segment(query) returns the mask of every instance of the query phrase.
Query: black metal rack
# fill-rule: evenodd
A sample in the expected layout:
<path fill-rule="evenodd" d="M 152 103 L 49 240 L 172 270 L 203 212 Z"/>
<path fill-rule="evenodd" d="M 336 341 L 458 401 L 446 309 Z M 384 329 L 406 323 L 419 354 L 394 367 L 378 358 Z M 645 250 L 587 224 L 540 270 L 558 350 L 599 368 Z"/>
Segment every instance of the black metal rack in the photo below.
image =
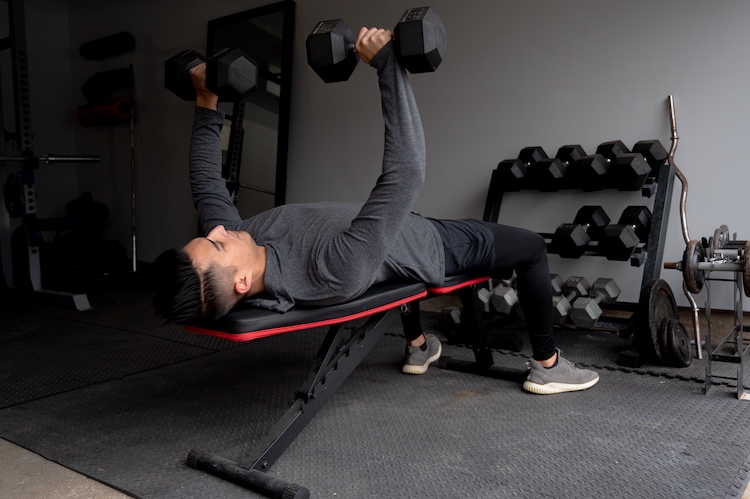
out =
<path fill-rule="evenodd" d="M 652 281 L 659 278 L 662 265 L 663 255 L 676 172 L 666 158 L 658 167 L 653 169 L 644 183 L 641 193 L 644 197 L 653 198 L 652 216 L 648 238 L 638 246 L 631 260 L 631 265 L 644 268 L 641 283 L 640 301 L 636 303 L 619 303 L 611 305 L 601 305 L 603 309 L 633 311 L 632 317 L 624 318 L 604 316 L 600 318 L 595 327 L 618 330 L 621 337 L 628 338 L 632 335 L 633 339 L 631 348 L 618 354 L 617 363 L 629 367 L 638 367 L 653 355 L 651 332 L 639 326 L 638 315 L 649 309 L 649 303 L 643 298 L 648 296 L 648 290 Z M 526 190 L 537 190 L 532 181 L 523 181 L 515 188 L 506 190 L 502 170 L 494 169 L 484 208 L 483 220 L 489 222 L 497 222 L 505 193 Z M 558 183 L 559 190 L 581 189 L 576 177 L 564 176 Z M 583 256 L 604 256 L 604 253 L 598 250 L 596 245 L 592 244 L 587 249 Z M 552 233 L 539 233 L 547 240 L 551 239 Z M 552 246 L 548 241 L 547 247 L 549 253 L 554 253 Z M 606 184 L 605 189 L 611 189 L 614 187 Z M 554 193 L 544 191 L 545 195 Z"/>

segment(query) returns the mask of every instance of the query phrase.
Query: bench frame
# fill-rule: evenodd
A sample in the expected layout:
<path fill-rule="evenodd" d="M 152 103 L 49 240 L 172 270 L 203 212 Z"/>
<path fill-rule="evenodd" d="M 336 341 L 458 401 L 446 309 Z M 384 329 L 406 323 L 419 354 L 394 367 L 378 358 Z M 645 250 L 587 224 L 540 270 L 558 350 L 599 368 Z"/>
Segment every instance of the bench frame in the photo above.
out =
<path fill-rule="evenodd" d="M 297 391 L 289 408 L 250 453 L 235 463 L 214 454 L 198 449 L 192 449 L 188 456 L 188 465 L 271 497 L 309 497 L 309 491 L 303 487 L 270 477 L 265 474 L 311 420 L 373 348 L 384 334 L 400 317 L 402 307 L 428 297 L 460 292 L 464 311 L 465 330 L 474 352 L 475 362 L 462 361 L 443 357 L 438 364 L 444 368 L 488 376 L 508 378 L 518 375 L 518 371 L 502 370 L 493 365 L 492 353 L 487 344 L 482 305 L 476 293 L 477 287 L 488 281 L 490 277 L 455 276 L 447 279 L 442 287 L 429 288 L 422 284 L 384 285 L 375 286 L 360 299 L 338 306 L 306 310 L 301 308 L 294 313 L 278 314 L 274 312 L 240 309 L 229 314 L 235 314 L 214 330 L 205 323 L 186 326 L 186 331 L 242 342 L 290 332 L 325 326 L 330 326 L 304 383 Z M 238 315 L 254 314 L 271 320 L 272 326 L 247 332 L 237 325 Z M 366 317 L 367 321 L 353 331 L 343 325 Z M 311 315 L 316 318 L 308 322 L 294 322 L 296 315 L 300 318 Z"/>

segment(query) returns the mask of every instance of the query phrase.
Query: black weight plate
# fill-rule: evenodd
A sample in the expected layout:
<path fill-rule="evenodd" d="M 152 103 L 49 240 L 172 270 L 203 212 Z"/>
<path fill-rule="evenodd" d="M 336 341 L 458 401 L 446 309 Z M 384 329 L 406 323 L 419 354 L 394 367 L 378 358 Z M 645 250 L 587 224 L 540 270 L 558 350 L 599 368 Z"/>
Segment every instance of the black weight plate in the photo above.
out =
<path fill-rule="evenodd" d="M 705 281 L 705 275 L 704 271 L 698 269 L 698 263 L 706 261 L 705 251 L 699 240 L 691 240 L 686 247 L 683 257 L 683 277 L 689 291 L 694 294 L 700 293 Z"/>
<path fill-rule="evenodd" d="M 690 366 L 692 359 L 692 350 L 688 334 L 685 328 L 678 319 L 671 319 L 666 322 L 665 332 L 666 336 L 668 353 L 668 365 L 676 367 L 686 367 Z"/>
<path fill-rule="evenodd" d="M 667 334 L 667 326 L 668 322 L 675 319 L 663 319 L 660 323 L 658 331 L 659 349 L 661 354 L 661 358 L 666 365 L 671 365 L 672 361 L 670 348 L 668 343 Z"/>
<path fill-rule="evenodd" d="M 678 318 L 678 311 L 674 296 L 667 282 L 661 279 L 654 279 L 649 282 L 642 289 L 637 312 L 636 322 L 637 332 L 642 341 L 639 347 L 643 347 L 656 358 L 662 362 L 664 361 L 659 339 L 660 327 L 665 320 Z"/>
<path fill-rule="evenodd" d="M 744 248 L 743 282 L 744 288 L 744 292 L 746 296 L 750 297 L 750 241 L 747 241 Z"/>

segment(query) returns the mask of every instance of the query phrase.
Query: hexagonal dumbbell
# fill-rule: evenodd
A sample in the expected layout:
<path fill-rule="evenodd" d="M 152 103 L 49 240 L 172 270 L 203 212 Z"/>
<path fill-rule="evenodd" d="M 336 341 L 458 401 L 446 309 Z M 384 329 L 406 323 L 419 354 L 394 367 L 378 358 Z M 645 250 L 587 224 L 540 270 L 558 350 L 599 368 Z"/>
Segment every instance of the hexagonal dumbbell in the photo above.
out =
<path fill-rule="evenodd" d="M 417 73 L 434 72 L 441 63 L 445 55 L 447 44 L 446 31 L 443 21 L 434 9 L 430 7 L 421 7 L 406 10 L 402 15 L 394 30 L 394 38 L 396 54 L 404 68 L 413 74 Z"/>
<path fill-rule="evenodd" d="M 564 324 L 572 307 L 571 303 L 578 297 L 587 295 L 590 285 L 584 277 L 576 276 L 572 276 L 567 279 L 563 288 L 564 295 L 558 296 L 553 296 L 552 302 L 553 312 L 553 322 L 557 324 Z"/>
<path fill-rule="evenodd" d="M 646 206 L 629 206 L 623 212 L 617 224 L 608 226 L 604 229 L 604 234 L 598 245 L 598 249 L 603 252 L 608 260 L 623 261 L 628 261 L 635 251 L 639 243 L 646 240 L 649 234 L 652 214 Z"/>
<path fill-rule="evenodd" d="M 636 151 L 630 152 L 624 144 L 620 140 L 602 143 L 597 149 L 597 153 L 602 154 L 612 166 L 613 177 L 616 188 L 621 191 L 635 191 L 639 190 L 645 181 L 652 169 L 650 165 L 641 153 Z"/>
<path fill-rule="evenodd" d="M 605 278 L 599 278 L 593 284 L 589 292 L 589 297 L 581 297 L 575 300 L 572 309 L 569 314 L 575 325 L 581 328 L 592 329 L 603 312 L 598 303 L 614 303 L 620 293 L 620 289 L 613 279 Z"/>
<path fill-rule="evenodd" d="M 586 250 L 590 241 L 595 240 L 599 240 L 603 235 L 605 229 L 611 221 L 601 206 L 583 206 L 578 211 L 573 223 L 569 224 L 561 224 L 556 230 L 551 241 L 551 250 L 564 258 L 580 258 Z"/>
<path fill-rule="evenodd" d="M 540 160 L 531 167 L 531 174 L 538 189 L 543 192 L 554 192 L 560 189 L 562 181 L 568 174 L 568 168 L 586 153 L 580 145 L 567 145 L 559 148 L 555 158 L 544 158 Z"/>
<path fill-rule="evenodd" d="M 395 52 L 402 66 L 411 73 L 434 72 L 440 64 L 445 54 L 447 44 L 445 26 L 436 11 L 429 6 L 405 10 L 394 30 Z M 319 22 L 308 36 L 306 43 L 308 65 L 327 83 L 347 81 L 360 61 L 355 50 L 356 37 L 343 20 L 334 19 Z"/>
<path fill-rule="evenodd" d="M 203 58 L 198 52 L 191 50 L 184 51 L 166 60 L 164 64 L 165 76 L 165 87 L 183 100 L 192 101 L 196 99 L 196 93 L 189 72 L 194 67 L 204 62 L 206 63 L 206 86 L 224 102 L 237 102 L 249 96 L 257 87 L 258 69 L 257 64 L 240 49 L 226 48 L 207 59 Z"/>
<path fill-rule="evenodd" d="M 582 190 L 587 192 L 600 190 L 605 187 L 611 164 L 605 157 L 597 152 L 591 155 L 585 155 L 577 159 L 571 166 L 571 174 L 574 178 Z"/>
<path fill-rule="evenodd" d="M 530 168 L 540 161 L 547 158 L 547 155 L 541 147 L 527 147 L 521 150 L 517 159 L 508 159 L 501 161 L 498 165 L 496 171 L 501 181 L 502 191 L 518 191 L 523 187 L 525 182 L 531 178 Z"/>
<path fill-rule="evenodd" d="M 490 299 L 490 302 L 495 311 L 501 314 L 506 315 L 510 314 L 513 309 L 518 302 L 518 296 L 515 289 L 509 286 L 503 285 L 497 286 L 493 289 Z"/>

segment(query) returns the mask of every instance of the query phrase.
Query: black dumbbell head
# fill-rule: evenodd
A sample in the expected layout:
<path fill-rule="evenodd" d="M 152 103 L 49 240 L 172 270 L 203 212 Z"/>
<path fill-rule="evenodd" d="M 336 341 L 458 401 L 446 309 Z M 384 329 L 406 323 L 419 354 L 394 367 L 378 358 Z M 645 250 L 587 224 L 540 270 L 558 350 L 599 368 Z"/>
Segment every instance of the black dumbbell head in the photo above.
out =
<path fill-rule="evenodd" d="M 241 50 L 236 48 L 225 48 L 207 60 L 206 73 L 206 86 L 218 96 L 220 100 L 228 102 L 237 102 L 249 96 L 257 87 L 258 68 L 256 63 Z"/>
<path fill-rule="evenodd" d="M 650 229 L 650 225 L 652 214 L 647 206 L 628 206 L 623 212 L 617 224 L 625 224 L 633 226 L 634 231 L 640 240 L 645 242 L 648 237 Z"/>
<path fill-rule="evenodd" d="M 551 243 L 552 251 L 564 258 L 580 258 L 584 253 L 588 247 L 588 243 L 592 240 L 599 240 L 603 235 L 604 231 L 610 220 L 601 206 L 583 206 L 578 212 L 572 224 L 561 224 L 556 230 Z"/>
<path fill-rule="evenodd" d="M 345 81 L 349 79 L 358 62 L 359 58 L 354 50 L 356 39 L 350 28 L 340 19 L 319 22 L 307 38 L 306 44 L 308 64 L 320 77 L 326 83 Z"/>
<path fill-rule="evenodd" d="M 528 165 L 532 165 L 543 159 L 548 158 L 547 154 L 542 148 L 537 146 L 538 147 L 527 147 L 521 150 L 519 154 L 519 158 L 524 164 Z"/>
<path fill-rule="evenodd" d="M 189 70 L 206 60 L 194 50 L 186 50 L 166 60 L 164 64 L 165 82 L 165 87 L 183 100 L 191 101 L 196 99 L 196 93 L 189 74 Z"/>
<path fill-rule="evenodd" d="M 634 146 L 632 152 L 636 152 L 641 153 L 652 169 L 656 169 L 660 167 L 668 157 L 668 153 L 662 144 L 657 140 L 649 140 L 647 141 L 639 141 Z"/>
<path fill-rule="evenodd" d="M 610 168 L 610 163 L 600 154 L 593 154 L 595 155 L 584 156 L 578 159 L 571 167 L 572 172 L 582 190 L 587 192 L 601 190 L 605 187 L 606 181 Z"/>
<path fill-rule="evenodd" d="M 610 223 L 610 219 L 601 206 L 594 206 L 588 205 L 580 208 L 577 213 L 574 222 L 575 224 L 588 225 L 587 233 L 592 240 L 598 240 L 603 234 L 604 229 Z"/>
<path fill-rule="evenodd" d="M 535 163 L 530 166 L 531 175 L 540 191 L 553 192 L 559 190 L 560 186 L 560 182 L 567 174 L 567 169 L 561 160 L 557 158 L 544 158 Z"/>
<path fill-rule="evenodd" d="M 522 183 L 529 173 L 526 167 L 520 159 L 509 159 L 503 161 L 498 164 L 497 171 L 502 183 L 502 191 L 519 191 Z"/>
<path fill-rule="evenodd" d="M 396 44 L 396 53 L 403 67 L 413 74 L 435 71 L 444 58 L 447 47 L 446 31 L 443 21 L 434 9 L 430 7 L 422 7 L 406 10 L 394 30 L 394 36 Z"/>
<path fill-rule="evenodd" d="M 619 191 L 635 191 L 640 190 L 651 171 L 651 168 L 648 163 L 640 153 L 626 153 L 616 157 L 616 166 L 614 170 L 615 183 Z"/>
<path fill-rule="evenodd" d="M 627 261 L 635 251 L 640 241 L 640 240 L 630 225 L 611 225 L 605 228 L 603 237 L 598 244 L 598 249 L 603 252 L 608 260 L 621 261 Z"/>
<path fill-rule="evenodd" d="M 566 166 L 572 165 L 575 162 L 582 157 L 586 156 L 586 153 L 580 145 L 566 145 L 559 148 L 556 157 L 562 161 Z"/>
<path fill-rule="evenodd" d="M 580 258 L 586 250 L 587 246 L 591 239 L 586 230 L 579 224 L 570 224 L 567 223 L 559 225 L 552 238 L 551 247 L 552 251 L 563 258 Z"/>
<path fill-rule="evenodd" d="M 621 154 L 625 154 L 630 152 L 628 148 L 624 144 L 622 141 L 617 140 L 603 143 L 599 145 L 596 151 L 597 154 L 600 154 L 610 161 L 614 162 L 615 158 Z"/>

